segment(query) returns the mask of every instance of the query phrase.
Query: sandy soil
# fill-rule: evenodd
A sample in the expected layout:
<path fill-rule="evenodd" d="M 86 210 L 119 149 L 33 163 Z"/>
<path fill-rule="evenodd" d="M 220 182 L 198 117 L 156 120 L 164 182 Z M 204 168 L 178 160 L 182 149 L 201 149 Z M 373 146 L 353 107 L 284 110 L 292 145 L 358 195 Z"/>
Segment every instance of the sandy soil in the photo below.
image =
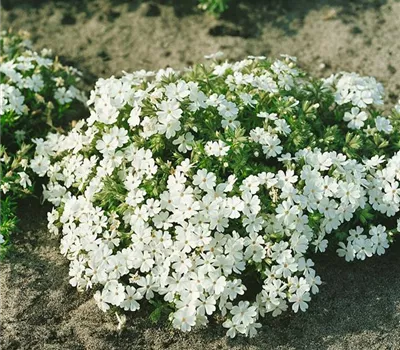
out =
<path fill-rule="evenodd" d="M 250 54 L 276 56 L 285 53 L 297 56 L 304 67 L 314 74 L 325 75 L 342 70 L 353 71 L 374 76 L 383 82 L 392 95 L 400 94 L 400 41 L 398 37 L 400 30 L 400 4 L 398 0 L 360 0 L 356 1 L 340 0 L 250 0 L 232 1 L 240 4 L 234 6 L 219 20 L 195 11 L 196 0 L 160 0 L 151 2 L 134 0 L 71 0 L 67 1 L 23 0 L 3 0 L 3 28 L 26 29 L 33 34 L 32 38 L 38 47 L 50 47 L 66 61 L 74 64 L 84 70 L 90 83 L 98 77 L 119 74 L 122 70 L 155 69 L 171 66 L 181 68 L 203 60 L 203 55 L 221 50 L 231 59 L 240 59 Z"/>
<path fill-rule="evenodd" d="M 30 31 L 36 48 L 51 47 L 65 62 L 77 66 L 85 72 L 87 88 L 100 76 L 118 75 L 121 70 L 154 69 L 170 66 L 180 68 L 202 60 L 203 55 L 222 50 L 228 58 L 239 59 L 249 54 L 276 56 L 283 52 L 298 56 L 301 65 L 315 75 L 324 76 L 340 70 L 353 71 L 375 76 L 386 85 L 388 103 L 394 103 L 400 94 L 400 2 L 396 0 L 325 1 L 299 0 L 240 1 L 219 20 L 193 10 L 193 1 L 160 0 L 155 2 L 112 0 L 83 0 L 55 1 L 33 0 L 2 0 L 2 30 L 11 27 Z M 19 216 L 21 220 L 20 231 L 15 237 L 15 247 L 11 257 L 0 265 L 1 307 L 1 349 L 262 349 L 400 349 L 400 241 L 395 245 L 387 255 L 364 262 L 348 264 L 333 255 L 319 257 L 316 265 L 324 283 L 306 314 L 289 314 L 272 320 L 268 318 L 258 338 L 226 340 L 220 326 L 188 334 L 173 331 L 164 325 L 152 325 L 144 312 L 128 317 L 127 328 L 121 333 L 117 332 L 115 318 L 99 311 L 88 293 L 80 294 L 68 284 L 68 266 L 66 260 L 58 253 L 58 237 L 50 236 L 46 229 L 46 206 L 41 207 L 36 199 L 22 201 Z"/>

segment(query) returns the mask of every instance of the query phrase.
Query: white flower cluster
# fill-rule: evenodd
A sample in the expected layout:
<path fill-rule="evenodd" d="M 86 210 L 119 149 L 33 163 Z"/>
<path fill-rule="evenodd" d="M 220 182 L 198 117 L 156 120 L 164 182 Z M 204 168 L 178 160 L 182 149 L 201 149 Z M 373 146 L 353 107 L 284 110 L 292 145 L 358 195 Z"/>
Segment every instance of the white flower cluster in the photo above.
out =
<path fill-rule="evenodd" d="M 55 101 L 61 105 L 77 100 L 84 102 L 86 96 L 72 84 L 79 81 L 81 73 L 73 67 L 62 66 L 58 61 L 48 57 L 52 52 L 44 48 L 40 54 L 33 51 L 29 40 L 23 38 L 25 34 L 15 35 L 2 31 L 1 36 L 2 56 L 0 62 L 0 115 L 2 119 L 3 141 L 11 151 L 15 151 L 16 145 L 20 145 L 25 141 L 30 141 L 31 136 L 41 136 L 31 134 L 32 129 L 48 117 L 48 109 L 52 110 L 55 105 L 49 106 Z M 19 183 L 24 189 L 31 185 L 31 181 L 26 173 L 26 158 L 20 165 L 24 171 L 19 173 Z M 5 166 L 8 173 L 7 164 L 12 162 L 6 152 L 2 151 L 0 160 Z M 2 182 L 1 187 L 3 193 L 7 193 L 10 188 L 10 182 Z M 34 120 L 19 120 L 22 114 Z M 11 168 L 16 168 L 15 163 Z"/>
<path fill-rule="evenodd" d="M 368 117 L 368 111 L 365 110 L 366 107 L 383 105 L 384 90 L 382 84 L 376 81 L 376 79 L 372 77 L 362 77 L 355 73 L 342 72 L 342 73 L 333 75 L 324 81 L 325 85 L 330 87 L 334 87 L 335 91 L 335 102 L 339 105 L 349 104 L 353 106 L 350 111 L 347 111 L 344 116 L 343 120 L 347 122 L 350 129 L 361 129 L 363 128 Z M 377 131 L 389 134 L 394 130 L 389 119 L 379 116 L 375 120 L 376 125 L 375 126 Z M 370 128 L 368 131 L 373 132 Z"/>
<path fill-rule="evenodd" d="M 49 70 L 56 72 L 59 68 L 60 64 L 53 59 L 42 56 L 35 52 L 28 50 L 23 55 L 5 62 L 0 63 L 0 72 L 3 76 L 0 86 L 0 116 L 8 112 L 14 113 L 19 116 L 26 115 L 33 107 L 27 99 L 29 95 L 35 96 L 36 102 L 38 104 L 47 102 L 40 95 L 44 88 L 48 89 L 51 85 L 45 82 L 46 77 L 43 75 Z M 51 79 L 54 85 L 54 98 L 58 104 L 63 105 L 71 102 L 76 99 L 83 102 L 85 99 L 81 91 L 73 85 L 68 86 L 62 77 L 53 76 Z M 79 75 L 78 71 L 71 67 L 64 67 L 68 70 L 68 74 Z"/>
<path fill-rule="evenodd" d="M 375 78 L 371 77 L 363 77 L 356 73 L 341 72 L 343 73 L 335 74 L 325 80 L 326 85 L 334 85 L 336 89 L 335 100 L 339 105 L 350 103 L 355 106 L 363 109 L 369 105 L 383 105 L 383 101 L 384 89 L 381 83 L 377 82 Z"/>
<path fill-rule="evenodd" d="M 46 135 L 53 119 L 62 118 L 70 103 L 78 101 L 85 102 L 84 94 L 75 85 L 80 79 L 81 73 L 74 68 L 61 65 L 57 59 L 50 58 L 51 51 L 45 49 L 39 54 L 33 51 L 30 41 L 26 39 L 26 33 L 15 34 L 3 31 L 0 36 L 1 55 L 0 60 L 0 110 L 2 138 L 2 145 L 0 149 L 0 192 L 4 195 L 1 200 L 2 214 L 13 210 L 16 198 L 29 194 L 32 189 L 32 179 L 28 167 L 29 160 L 33 155 L 33 149 L 29 144 L 32 138 Z M 0 245 L 8 239 L 10 227 L 15 228 L 15 218 L 2 215 L 0 230 Z M 0 255 L 4 246 L 0 246 Z"/>
<path fill-rule="evenodd" d="M 43 196 L 56 207 L 49 214 L 49 230 L 62 235 L 61 251 L 70 261 L 70 283 L 80 289 L 96 288 L 95 298 L 99 307 L 106 312 L 112 306 L 132 311 L 138 310 L 143 300 L 163 300 L 171 309 L 170 318 L 174 327 L 186 331 L 208 323 L 208 317 L 217 312 L 224 316 L 228 336 L 239 334 L 254 336 L 261 325 L 260 319 L 269 313 L 276 316 L 290 308 L 295 312 L 307 310 L 311 295 L 318 292 L 321 283 L 309 254 L 327 250 L 329 237 L 342 230 L 346 236 L 348 245 L 341 243 L 338 252 L 349 260 L 383 253 L 388 246 L 391 234 L 399 227 L 371 226 L 368 237 L 353 223 L 373 212 L 389 219 L 399 212 L 400 152 L 390 159 L 376 156 L 363 162 L 348 157 L 338 150 L 298 149 L 291 137 L 297 127 L 312 119 L 319 103 L 300 103 L 295 94 L 297 87 L 308 85 L 305 75 L 297 70 L 290 56 L 271 64 L 261 58 L 253 58 L 235 63 L 213 64 L 209 67 L 197 66 L 183 75 L 168 68 L 156 73 L 140 71 L 120 78 L 100 79 L 90 97 L 91 115 L 86 121 L 80 121 L 68 135 L 49 134 L 46 139 L 36 140 L 36 155 L 30 164 L 34 172 L 50 179 Z"/>
<path fill-rule="evenodd" d="M 0 149 L 0 163 L 4 169 L 8 171 L 3 174 L 3 180 L 0 185 L 0 189 L 3 194 L 7 194 L 10 190 L 14 192 L 16 188 L 12 189 L 13 186 L 20 186 L 22 190 L 25 190 L 31 186 L 32 182 L 29 176 L 26 172 L 28 167 L 29 161 L 29 157 L 26 156 L 26 151 L 29 151 L 26 148 L 22 149 L 18 152 L 16 157 L 10 157 L 2 146 Z M 10 178 L 13 173 L 18 176 L 12 181 L 9 180 L 4 182 L 5 178 Z"/>

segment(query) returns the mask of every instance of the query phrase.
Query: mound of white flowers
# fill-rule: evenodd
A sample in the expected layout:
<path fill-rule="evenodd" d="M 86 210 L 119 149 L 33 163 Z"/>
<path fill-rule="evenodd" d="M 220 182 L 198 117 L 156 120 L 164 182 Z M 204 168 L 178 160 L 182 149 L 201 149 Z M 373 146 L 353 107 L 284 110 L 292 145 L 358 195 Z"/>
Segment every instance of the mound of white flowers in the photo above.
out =
<path fill-rule="evenodd" d="M 139 71 L 119 78 L 100 79 L 90 97 L 91 114 L 67 135 L 49 134 L 46 140 L 37 140 L 36 156 L 30 165 L 37 174 L 50 178 L 43 196 L 56 207 L 49 214 L 49 230 L 61 236 L 61 251 L 70 261 L 70 283 L 81 290 L 93 288 L 98 306 L 106 312 L 109 308 L 137 311 L 146 300 L 155 305 L 157 314 L 167 313 L 174 327 L 183 331 L 207 324 L 210 316 L 216 313 L 222 315 L 228 336 L 239 334 L 254 336 L 261 326 L 260 319 L 268 314 L 276 316 L 289 309 L 306 311 L 312 294 L 318 293 L 321 281 L 314 268 L 312 254 L 326 251 L 328 243 L 349 261 L 383 254 L 400 228 L 397 218 L 400 207 L 399 107 L 389 116 L 382 116 L 375 107 L 382 104 L 383 88 L 373 79 L 343 72 L 326 80 L 312 79 L 296 67 L 294 58 L 286 56 L 272 63 L 263 57 L 252 57 L 236 63 L 213 63 L 178 72 L 169 69 L 156 72 Z"/>
<path fill-rule="evenodd" d="M 1 196 L 0 243 L 0 258 L 6 253 L 11 234 L 16 229 L 17 219 L 15 212 L 17 204 L 17 199 L 31 194 L 34 180 L 28 166 L 30 160 L 34 154 L 31 141 L 35 137 L 43 137 L 53 128 L 60 125 L 68 112 L 85 101 L 85 96 L 77 87 L 80 80 L 81 73 L 73 67 L 62 65 L 57 58 L 53 57 L 50 50 L 44 48 L 39 54 L 33 50 L 28 33 L 24 32 L 15 33 L 2 31 L 0 37 L 0 121 L 1 135 L 0 158 L 0 190 Z"/>

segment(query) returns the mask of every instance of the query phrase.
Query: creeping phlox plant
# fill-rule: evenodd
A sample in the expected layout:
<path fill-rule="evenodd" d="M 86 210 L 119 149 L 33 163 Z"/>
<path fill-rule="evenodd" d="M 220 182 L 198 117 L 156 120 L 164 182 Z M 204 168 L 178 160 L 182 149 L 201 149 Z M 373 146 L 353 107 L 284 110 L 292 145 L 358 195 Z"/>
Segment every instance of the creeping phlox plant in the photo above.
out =
<path fill-rule="evenodd" d="M 32 181 L 28 163 L 34 152 L 31 143 L 32 138 L 46 135 L 53 126 L 52 121 L 64 117 L 68 108 L 74 103 L 84 100 L 84 96 L 75 86 L 80 79 L 80 72 L 73 68 L 61 65 L 58 60 L 50 57 L 51 52 L 45 49 L 39 54 L 31 50 L 31 45 L 26 33 L 14 34 L 2 31 L 0 41 L 1 54 L 0 59 L 0 114 L 1 122 L 0 171 L 1 211 L 0 240 L 0 255 L 3 255 L 11 232 L 15 229 L 16 219 L 15 213 L 16 199 L 32 192 Z"/>
<path fill-rule="evenodd" d="M 100 79 L 90 97 L 91 114 L 67 135 L 51 133 L 46 139 L 36 140 L 36 157 L 29 163 L 35 173 L 50 178 L 43 196 L 56 207 L 48 215 L 50 231 L 61 236 L 61 251 L 70 261 L 70 283 L 81 290 L 93 288 L 98 306 L 104 311 L 111 309 L 138 310 L 146 300 L 155 306 L 155 316 L 167 312 L 174 328 L 184 331 L 207 324 L 210 316 L 219 312 L 230 337 L 240 334 L 254 336 L 261 325 L 259 320 L 267 314 L 277 316 L 288 309 L 306 311 L 312 295 L 318 292 L 321 281 L 314 268 L 312 254 L 326 251 L 329 241 L 348 261 L 383 254 L 399 229 L 400 192 L 399 107 L 388 116 L 382 116 L 376 107 L 382 104 L 383 87 L 374 80 L 344 73 L 323 81 L 313 79 L 297 68 L 294 58 L 286 56 L 272 63 L 263 57 L 251 57 L 240 62 L 197 65 L 183 72 L 170 69 L 153 72 L 139 71 L 119 78 Z"/>

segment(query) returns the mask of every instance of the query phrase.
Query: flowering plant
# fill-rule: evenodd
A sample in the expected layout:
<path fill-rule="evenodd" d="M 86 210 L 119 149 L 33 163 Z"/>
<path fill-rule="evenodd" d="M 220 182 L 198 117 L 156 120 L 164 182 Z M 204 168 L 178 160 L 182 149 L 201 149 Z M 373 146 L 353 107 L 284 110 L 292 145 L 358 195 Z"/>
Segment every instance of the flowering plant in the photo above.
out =
<path fill-rule="evenodd" d="M 95 288 L 95 301 L 104 312 L 110 309 L 138 310 L 145 300 L 156 306 L 156 314 L 167 312 L 174 328 L 184 331 L 207 324 L 209 315 L 222 314 L 228 337 L 238 334 L 253 336 L 261 325 L 260 319 L 269 313 L 276 316 L 290 308 L 295 312 L 306 311 L 312 294 L 318 293 L 321 280 L 314 268 L 312 254 L 325 251 L 330 242 L 349 261 L 384 253 L 400 228 L 400 221 L 394 221 L 400 207 L 399 106 L 388 116 L 383 116 L 376 107 L 382 104 L 383 88 L 376 80 L 342 72 L 325 80 L 313 79 L 297 67 L 295 58 L 284 56 L 282 60 L 271 62 L 263 57 L 253 57 L 234 63 L 216 61 L 180 72 L 169 69 L 153 72 L 139 71 L 119 78 L 99 79 L 90 97 L 91 115 L 67 134 L 50 133 L 46 139 L 36 139 L 36 155 L 30 164 L 33 171 L 50 179 L 43 196 L 56 207 L 48 215 L 50 231 L 61 235 L 61 251 L 70 261 L 70 283 L 81 290 Z"/>
<path fill-rule="evenodd" d="M 30 144 L 33 137 L 44 136 L 53 127 L 53 120 L 65 118 L 68 108 L 75 108 L 76 104 L 84 101 L 84 95 L 75 86 L 80 79 L 80 72 L 73 68 L 61 65 L 57 59 L 50 58 L 51 52 L 45 49 L 39 54 L 31 50 L 31 44 L 25 32 L 17 34 L 2 32 L 0 40 L 1 55 L 0 60 L 0 112 L 2 145 L 0 149 L 0 188 L 2 193 L 1 204 L 2 212 L 0 230 L 0 255 L 4 254 L 6 243 L 8 243 L 10 233 L 15 227 L 16 219 L 14 211 L 16 199 L 32 192 L 32 181 L 28 163 L 33 154 L 33 149 Z"/>

